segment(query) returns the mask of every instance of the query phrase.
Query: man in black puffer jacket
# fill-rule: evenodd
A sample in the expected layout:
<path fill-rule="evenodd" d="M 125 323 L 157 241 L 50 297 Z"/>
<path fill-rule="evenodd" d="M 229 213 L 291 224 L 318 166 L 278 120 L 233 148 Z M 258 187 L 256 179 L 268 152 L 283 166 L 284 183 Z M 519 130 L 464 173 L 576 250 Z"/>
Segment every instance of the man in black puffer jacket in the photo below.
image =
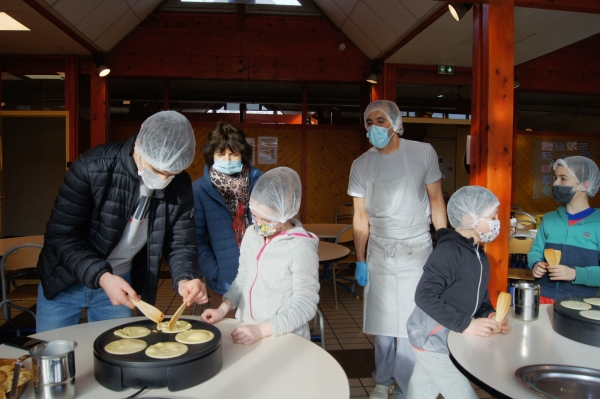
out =
<path fill-rule="evenodd" d="M 193 196 L 190 176 L 184 170 L 193 162 L 195 151 L 195 139 L 191 124 L 183 115 L 172 111 L 164 111 L 151 116 L 143 123 L 138 136 L 125 141 L 98 146 L 81 155 L 71 166 L 59 191 L 46 231 L 44 245 L 38 264 L 40 279 L 37 310 L 37 333 L 78 323 L 82 309 L 86 307 L 88 322 L 130 316 L 134 306 L 130 299 L 142 300 L 155 303 L 161 259 L 165 255 L 169 265 L 174 288 L 188 303 L 207 303 L 207 297 L 197 264 L 197 245 L 193 207 Z"/>

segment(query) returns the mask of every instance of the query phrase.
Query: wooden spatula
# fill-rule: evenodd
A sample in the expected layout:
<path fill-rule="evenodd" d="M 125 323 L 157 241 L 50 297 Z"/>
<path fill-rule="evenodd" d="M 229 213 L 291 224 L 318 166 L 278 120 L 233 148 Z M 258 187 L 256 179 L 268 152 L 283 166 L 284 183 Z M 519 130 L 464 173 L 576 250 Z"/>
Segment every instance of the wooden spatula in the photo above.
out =
<path fill-rule="evenodd" d="M 546 262 L 550 265 L 554 265 L 555 263 L 555 254 L 554 249 L 548 248 L 544 250 L 544 256 L 546 260 Z"/>
<path fill-rule="evenodd" d="M 506 315 L 510 307 L 511 297 L 510 293 L 505 292 L 501 292 L 499 295 L 496 308 L 496 312 L 495 319 L 498 323 L 502 323 L 502 322 Z M 492 332 L 497 333 L 501 331 L 501 329 L 496 329 Z"/>
<path fill-rule="evenodd" d="M 180 306 L 170 320 L 168 326 L 168 330 L 172 330 L 175 325 L 175 324 L 180 317 L 183 313 L 187 305 L 186 301 L 184 300 L 183 304 Z"/>
<path fill-rule="evenodd" d="M 544 250 L 544 256 L 547 262 L 550 266 L 558 265 L 560 264 L 561 256 L 561 252 L 562 251 L 549 248 Z"/>
<path fill-rule="evenodd" d="M 132 302 L 144 315 L 153 321 L 158 324 L 164 319 L 164 314 L 157 308 L 141 300 L 137 301 L 130 297 L 129 298 Z"/>
<path fill-rule="evenodd" d="M 560 250 L 554 250 L 555 254 L 555 265 L 560 265 L 562 253 Z"/>

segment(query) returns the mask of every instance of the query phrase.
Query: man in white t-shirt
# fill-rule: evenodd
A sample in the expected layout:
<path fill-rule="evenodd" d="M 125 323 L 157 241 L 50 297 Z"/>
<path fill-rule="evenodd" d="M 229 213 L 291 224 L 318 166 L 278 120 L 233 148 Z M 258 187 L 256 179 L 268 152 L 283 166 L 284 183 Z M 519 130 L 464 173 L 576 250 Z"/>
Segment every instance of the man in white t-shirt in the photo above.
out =
<path fill-rule="evenodd" d="M 357 257 L 355 278 L 360 285 L 365 286 L 364 299 L 364 333 L 375 335 L 375 369 L 373 376 L 376 386 L 370 394 L 369 399 L 387 399 L 395 383 L 399 386 L 394 391 L 397 398 L 404 398 L 415 360 L 407 335 L 406 322 L 415 307 L 414 295 L 425 262 L 432 250 L 430 223 L 437 229 L 447 226 L 446 210 L 441 185 L 441 174 L 436 153 L 430 144 L 400 139 L 403 130 L 401 114 L 396 104 L 390 101 L 382 100 L 370 103 L 364 113 L 368 139 L 373 147 L 353 162 L 348 191 L 353 198 L 354 206 L 353 231 Z M 367 240 L 369 244 L 366 260 L 364 256 Z"/>

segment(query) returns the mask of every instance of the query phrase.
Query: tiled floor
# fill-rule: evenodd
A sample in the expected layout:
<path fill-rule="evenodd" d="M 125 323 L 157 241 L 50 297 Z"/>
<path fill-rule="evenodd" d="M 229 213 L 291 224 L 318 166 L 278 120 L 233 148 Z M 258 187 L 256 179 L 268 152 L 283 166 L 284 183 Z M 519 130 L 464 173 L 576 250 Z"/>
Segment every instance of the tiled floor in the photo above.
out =
<path fill-rule="evenodd" d="M 355 359 L 355 366 L 340 362 L 350 376 L 349 380 L 351 398 L 368 398 L 368 394 L 375 385 L 370 375 L 373 361 L 372 354 L 374 337 L 362 333 L 362 323 L 363 303 L 361 299 L 356 299 L 342 288 L 338 286 L 338 309 L 335 308 L 333 291 L 330 283 L 324 281 L 321 285 L 320 300 L 319 306 L 324 316 L 324 325 L 326 344 L 326 349 L 335 357 L 339 359 L 340 355 L 358 355 L 356 356 L 342 356 L 346 359 Z M 174 293 L 170 278 L 160 281 L 156 305 L 167 315 L 173 314 L 181 303 L 180 297 Z M 479 398 L 492 398 L 489 394 L 474 386 Z M 31 301 L 22 303 L 23 307 L 32 307 L 35 302 Z M 4 317 L 0 314 L 0 328 L 5 324 Z M 13 310 L 11 317 L 15 318 L 20 312 Z M 189 307 L 183 314 L 191 314 L 193 309 Z M 19 284 L 28 283 L 36 283 L 36 281 L 19 281 Z M 357 286 L 357 294 L 362 295 L 362 288 Z M 312 335 L 320 334 L 319 327 Z"/>

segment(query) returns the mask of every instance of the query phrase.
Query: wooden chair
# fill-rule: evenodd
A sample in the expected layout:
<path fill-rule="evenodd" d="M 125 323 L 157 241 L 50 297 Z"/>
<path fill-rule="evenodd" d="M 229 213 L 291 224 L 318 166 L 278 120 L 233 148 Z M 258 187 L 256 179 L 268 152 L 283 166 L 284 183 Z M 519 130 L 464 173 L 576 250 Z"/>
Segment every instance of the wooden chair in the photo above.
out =
<path fill-rule="evenodd" d="M 27 300 L 37 300 L 38 284 L 26 284 L 18 286 L 9 292 L 7 288 L 7 272 L 16 273 L 29 269 L 36 269 L 38 260 L 43 245 L 33 244 L 22 244 L 11 248 L 5 252 L 0 262 L 0 274 L 2 286 L 2 300 L 0 304 L 2 306 L 5 320 L 16 329 L 17 336 L 21 335 L 17 325 L 12 321 L 10 313 L 10 308 L 14 308 L 31 314 L 36 319 L 35 313 L 29 309 L 16 305 L 15 302 Z"/>
<path fill-rule="evenodd" d="M 337 207 L 335 215 L 335 224 L 340 223 L 340 221 L 344 221 L 348 223 L 352 223 L 353 215 L 354 212 L 352 203 L 343 203 Z"/>
<path fill-rule="evenodd" d="M 532 271 L 527 268 L 527 255 L 532 247 L 533 240 L 530 236 L 520 236 L 518 235 L 510 237 L 509 242 L 509 258 L 508 279 L 515 279 L 534 280 Z"/>
<path fill-rule="evenodd" d="M 337 290 L 337 284 L 338 274 L 352 264 L 356 263 L 356 253 L 354 247 L 352 223 L 341 231 L 335 239 L 335 243 L 346 246 L 350 249 L 350 254 L 344 258 L 331 264 L 332 269 L 332 273 L 331 275 L 334 292 L 335 308 L 338 309 Z M 349 283 L 350 287 L 346 289 L 357 299 L 361 298 L 354 292 L 356 280 L 345 277 L 339 277 Z M 339 267 L 339 269 L 335 268 Z"/>

